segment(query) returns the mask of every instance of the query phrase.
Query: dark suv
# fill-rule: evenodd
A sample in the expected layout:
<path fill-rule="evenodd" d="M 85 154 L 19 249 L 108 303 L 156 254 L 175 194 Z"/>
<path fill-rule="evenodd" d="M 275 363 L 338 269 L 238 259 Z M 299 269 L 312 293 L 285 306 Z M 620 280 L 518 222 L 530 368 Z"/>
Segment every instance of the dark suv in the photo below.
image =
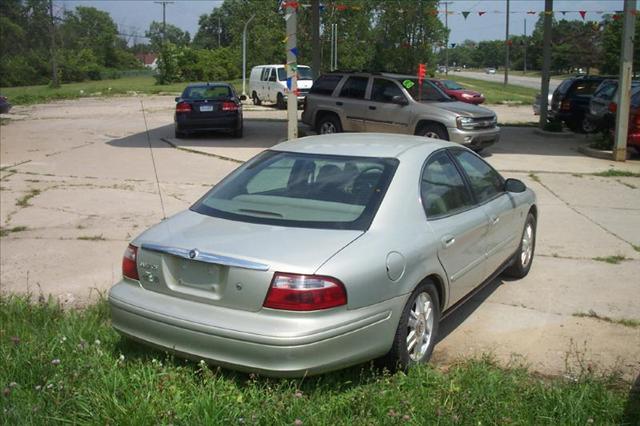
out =
<path fill-rule="evenodd" d="M 554 91 L 551 104 L 550 118 L 563 121 L 572 131 L 586 133 L 590 133 L 595 131 L 596 127 L 587 116 L 589 109 L 589 103 L 593 94 L 602 82 L 611 77 L 599 76 L 592 76 L 588 75 L 574 77 L 564 80 Z"/>

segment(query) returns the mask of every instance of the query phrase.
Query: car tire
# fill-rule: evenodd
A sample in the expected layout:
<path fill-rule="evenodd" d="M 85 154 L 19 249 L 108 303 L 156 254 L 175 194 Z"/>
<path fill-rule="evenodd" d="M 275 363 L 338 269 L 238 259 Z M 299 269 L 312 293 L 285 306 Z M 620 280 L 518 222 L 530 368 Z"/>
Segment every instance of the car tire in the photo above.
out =
<path fill-rule="evenodd" d="M 174 130 L 174 137 L 177 139 L 185 138 L 188 135 L 183 131 L 179 130 L 179 129 L 177 126 Z"/>
<path fill-rule="evenodd" d="M 580 129 L 582 133 L 595 133 L 597 130 L 597 125 L 590 120 L 587 116 L 584 116 L 580 123 Z"/>
<path fill-rule="evenodd" d="M 232 134 L 233 137 L 236 138 L 242 138 L 243 136 L 243 127 L 242 125 L 239 129 L 235 129 Z"/>
<path fill-rule="evenodd" d="M 412 365 L 427 362 L 430 358 L 437 340 L 439 324 L 441 314 L 438 293 L 434 283 L 427 280 L 416 287 L 409 298 L 401 315 L 391 348 L 384 360 L 386 365 L 393 371 L 397 369 L 405 369 Z"/>
<path fill-rule="evenodd" d="M 449 138 L 448 133 L 445 128 L 441 125 L 437 123 L 427 123 L 429 124 L 424 124 L 420 126 L 416 133 L 418 136 L 429 137 L 436 139 L 447 140 L 448 142 Z"/>
<path fill-rule="evenodd" d="M 252 98 L 253 104 L 258 106 L 262 104 L 262 102 L 255 91 L 252 94 Z"/>
<path fill-rule="evenodd" d="M 342 129 L 340 121 L 338 117 L 332 114 L 330 115 L 326 115 L 321 118 L 318 122 L 316 131 L 319 135 L 336 133 L 341 133 Z"/>
<path fill-rule="evenodd" d="M 282 93 L 278 93 L 277 96 L 276 102 L 276 106 L 277 108 L 282 110 L 286 108 L 286 103 L 284 100 L 284 95 L 283 97 Z"/>
<path fill-rule="evenodd" d="M 514 278 L 523 278 L 528 274 L 532 264 L 535 250 L 536 234 L 536 217 L 530 212 L 528 213 L 523 231 L 519 247 L 514 256 L 511 264 L 504 272 L 505 275 Z"/>

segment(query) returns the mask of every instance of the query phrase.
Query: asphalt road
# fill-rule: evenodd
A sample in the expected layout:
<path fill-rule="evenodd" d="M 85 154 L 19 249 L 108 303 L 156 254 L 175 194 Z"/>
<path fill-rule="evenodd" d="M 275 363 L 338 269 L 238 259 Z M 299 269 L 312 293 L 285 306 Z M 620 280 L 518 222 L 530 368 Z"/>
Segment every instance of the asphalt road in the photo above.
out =
<path fill-rule="evenodd" d="M 449 76 L 459 75 L 465 77 L 488 81 L 500 82 L 504 82 L 504 74 L 501 70 L 494 74 L 487 74 L 483 72 L 467 71 L 462 71 L 460 72 L 453 72 L 449 73 Z M 509 77 L 509 84 L 532 88 L 540 90 L 541 78 L 514 75 L 510 74 Z M 550 91 L 553 91 L 560 84 L 561 80 L 550 79 Z"/>

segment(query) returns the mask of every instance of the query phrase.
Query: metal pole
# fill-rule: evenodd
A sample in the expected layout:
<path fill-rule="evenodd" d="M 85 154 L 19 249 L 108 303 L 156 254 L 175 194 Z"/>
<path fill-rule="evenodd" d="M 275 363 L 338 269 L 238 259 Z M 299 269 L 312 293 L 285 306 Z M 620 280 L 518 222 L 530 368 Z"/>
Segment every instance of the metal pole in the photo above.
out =
<path fill-rule="evenodd" d="M 218 46 L 220 49 L 221 45 L 221 19 L 219 15 L 218 20 Z"/>
<path fill-rule="evenodd" d="M 510 64 L 510 60 L 509 55 L 510 51 L 509 40 L 509 26 L 510 4 L 510 0 L 506 0 L 506 26 L 505 45 L 506 49 L 505 50 L 505 62 L 504 81 L 504 85 L 508 85 L 508 75 Z"/>
<path fill-rule="evenodd" d="M 335 23 L 335 35 L 334 39 L 335 45 L 334 52 L 335 58 L 334 65 L 334 69 L 338 70 L 338 25 L 339 24 Z"/>
<path fill-rule="evenodd" d="M 615 139 L 613 150 L 613 161 L 625 161 L 628 132 L 628 125 L 630 105 L 634 39 L 635 29 L 635 17 L 631 12 L 635 7 L 636 0 L 625 0 L 624 5 L 623 32 L 621 46 L 621 52 L 618 96 L 617 103 L 618 106 L 616 118 Z"/>
<path fill-rule="evenodd" d="M 445 53 L 445 74 L 448 75 L 448 66 L 449 62 L 448 55 L 449 33 L 448 24 L 448 5 L 452 2 L 444 2 L 445 6 L 445 24 L 446 32 Z"/>
<path fill-rule="evenodd" d="M 527 22 L 525 17 L 524 22 L 524 41 L 523 39 L 524 45 L 524 73 L 526 76 L 527 70 L 527 43 L 528 45 L 527 38 Z"/>
<path fill-rule="evenodd" d="M 162 38 L 163 46 L 164 46 L 166 34 L 166 5 L 168 4 L 172 4 L 175 2 L 171 1 L 167 1 L 163 0 L 164 1 L 154 1 L 154 3 L 159 4 L 161 4 L 163 8 L 163 19 L 162 34 Z"/>
<path fill-rule="evenodd" d="M 287 2 L 285 8 L 286 32 L 287 41 L 286 44 L 287 77 L 290 82 L 287 99 L 287 106 L 288 128 L 287 135 L 289 141 L 298 137 L 298 115 L 297 117 L 298 103 L 297 96 L 298 92 L 297 87 L 297 69 L 298 65 L 297 58 L 297 5 L 291 4 L 294 2 Z"/>
<path fill-rule="evenodd" d="M 331 25 L 330 38 L 330 64 L 329 68 L 331 72 L 332 71 L 334 70 L 333 65 L 333 61 L 334 55 L 333 53 L 334 43 L 333 39 L 334 35 L 333 31 L 334 27 L 332 23 Z"/>
<path fill-rule="evenodd" d="M 242 94 L 246 96 L 246 36 L 248 24 L 254 19 L 255 15 L 254 13 L 245 23 L 244 26 L 242 41 L 243 49 L 242 55 L 243 55 L 242 78 Z"/>
<path fill-rule="evenodd" d="M 321 66 L 321 55 L 320 32 L 320 0 L 312 0 L 311 4 L 312 12 L 312 71 L 314 80 L 318 78 L 320 74 Z"/>
<path fill-rule="evenodd" d="M 51 24 L 51 58 L 52 72 L 52 76 L 51 87 L 59 87 L 59 83 L 58 79 L 56 51 L 55 32 L 55 21 L 53 13 L 53 1 L 49 0 L 49 9 Z"/>
<path fill-rule="evenodd" d="M 545 7 L 543 41 L 543 64 L 541 85 L 540 114 L 539 127 L 543 130 L 547 123 L 548 102 L 550 71 L 551 47 L 552 16 L 553 6 L 553 0 L 545 0 Z"/>

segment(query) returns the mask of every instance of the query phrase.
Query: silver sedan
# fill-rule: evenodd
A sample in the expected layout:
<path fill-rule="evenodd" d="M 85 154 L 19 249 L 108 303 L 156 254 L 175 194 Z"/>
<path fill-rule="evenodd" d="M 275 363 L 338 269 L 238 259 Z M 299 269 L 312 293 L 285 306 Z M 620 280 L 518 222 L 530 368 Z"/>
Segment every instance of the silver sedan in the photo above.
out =
<path fill-rule="evenodd" d="M 501 271 L 515 277 L 524 277 L 531 267 L 534 252 L 537 211 L 534 193 L 518 180 L 505 179 L 475 153 L 457 144 L 420 137 L 370 133 L 308 137 L 279 144 L 253 158 L 216 185 L 190 208 L 145 231 L 130 243 L 123 258 L 123 278 L 109 292 L 113 326 L 123 335 L 180 355 L 237 369 L 277 376 L 296 376 L 321 373 L 381 357 L 393 366 L 404 367 L 429 360 L 435 344 L 440 320 Z"/>

